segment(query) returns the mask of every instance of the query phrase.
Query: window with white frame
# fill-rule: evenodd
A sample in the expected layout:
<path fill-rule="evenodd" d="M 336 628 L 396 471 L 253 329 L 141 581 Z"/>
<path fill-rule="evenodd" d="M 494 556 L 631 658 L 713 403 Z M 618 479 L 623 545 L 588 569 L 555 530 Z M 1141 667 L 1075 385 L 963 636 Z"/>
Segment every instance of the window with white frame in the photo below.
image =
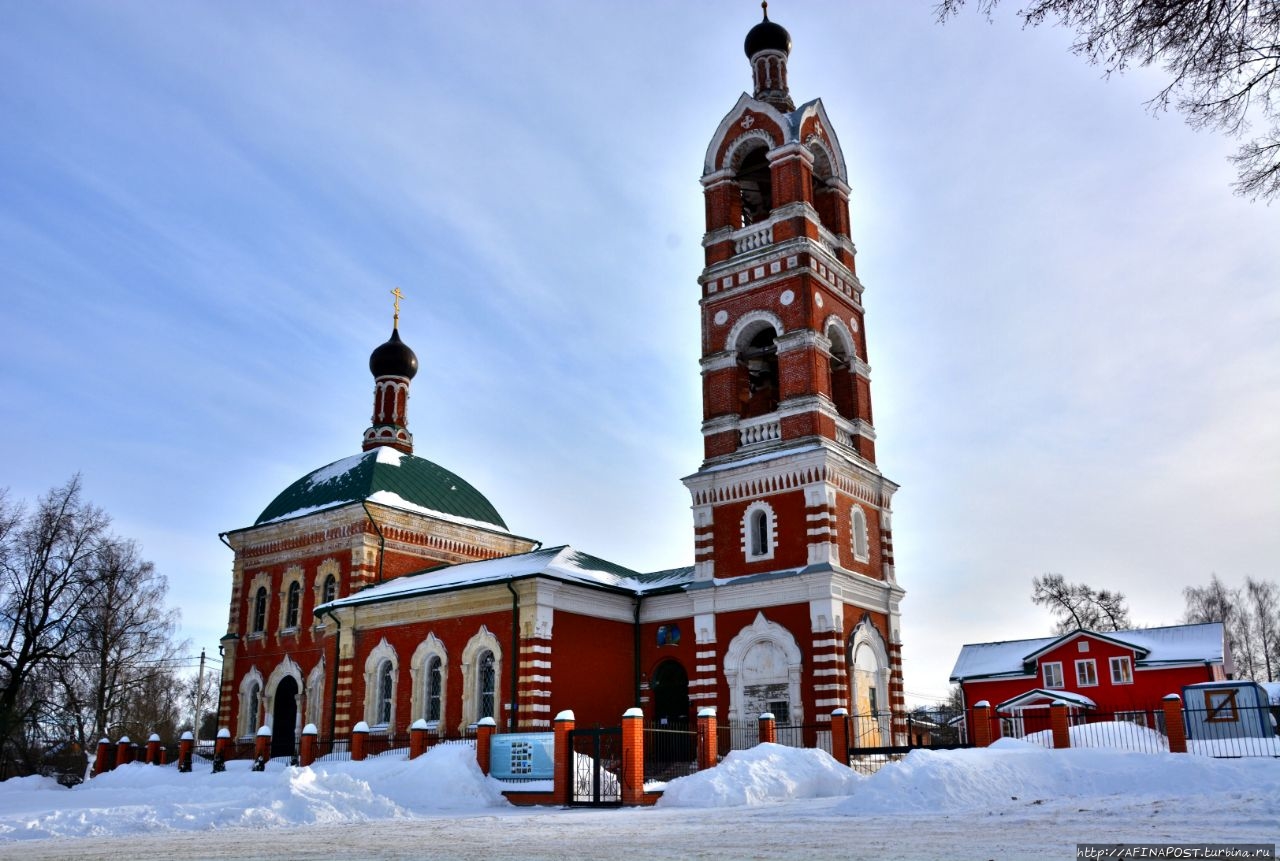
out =
<path fill-rule="evenodd" d="M 426 681 L 424 718 L 429 723 L 437 723 L 441 720 L 442 708 L 441 704 L 443 687 L 443 666 L 441 658 L 437 655 L 432 655 L 427 662 L 426 671 Z"/>
<path fill-rule="evenodd" d="M 265 626 L 267 613 L 268 597 L 268 590 L 264 587 L 259 587 L 256 592 L 254 603 L 252 633 L 261 633 L 265 631 Z"/>
<path fill-rule="evenodd" d="M 1096 667 L 1096 661 L 1093 659 L 1083 659 L 1075 661 L 1076 681 L 1079 687 L 1097 686 L 1098 682 Z"/>
<path fill-rule="evenodd" d="M 771 506 L 766 502 L 759 500 L 750 504 L 745 511 L 742 524 L 744 554 L 748 561 L 758 561 L 774 558 L 777 531 L 775 514 Z"/>
<path fill-rule="evenodd" d="M 394 666 L 390 660 L 384 660 L 379 664 L 376 676 L 377 682 L 377 691 L 375 703 L 375 724 L 385 726 L 391 723 L 393 712 L 394 678 Z"/>
<path fill-rule="evenodd" d="M 1129 656 L 1110 657 L 1110 666 L 1111 680 L 1113 684 L 1131 684 L 1133 679 L 1131 662 Z"/>
<path fill-rule="evenodd" d="M 295 580 L 289 584 L 286 600 L 285 629 L 294 629 L 298 627 L 300 611 L 301 595 L 301 585 L 299 581 Z"/>
<path fill-rule="evenodd" d="M 239 709 L 237 730 L 239 736 L 252 736 L 260 725 L 263 685 L 263 678 L 255 666 L 242 678 L 239 688 Z"/>
<path fill-rule="evenodd" d="M 1064 687 L 1063 667 L 1061 662 L 1047 662 L 1042 665 L 1043 678 L 1045 687 L 1049 689 L 1058 689 Z"/>
<path fill-rule="evenodd" d="M 324 579 L 322 591 L 322 600 L 325 604 L 336 599 L 337 595 L 337 579 L 333 574 L 329 574 Z"/>
<path fill-rule="evenodd" d="M 859 506 L 855 505 L 851 512 L 851 545 L 854 557 L 858 561 L 865 562 L 869 560 L 869 542 L 867 517 L 865 511 Z"/>
<path fill-rule="evenodd" d="M 477 665 L 477 705 L 476 714 L 477 720 L 486 717 L 496 717 L 495 708 L 496 682 L 496 664 L 495 657 L 492 651 L 485 650 L 479 657 Z"/>

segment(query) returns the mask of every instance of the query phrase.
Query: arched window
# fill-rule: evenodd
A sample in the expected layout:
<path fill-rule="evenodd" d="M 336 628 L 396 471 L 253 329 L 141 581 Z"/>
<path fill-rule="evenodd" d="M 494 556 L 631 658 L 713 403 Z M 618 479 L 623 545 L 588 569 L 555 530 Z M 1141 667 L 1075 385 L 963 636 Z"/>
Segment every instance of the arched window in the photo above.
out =
<path fill-rule="evenodd" d="M 426 669 L 425 711 L 424 718 L 429 723 L 437 723 L 441 720 L 442 672 L 442 662 L 440 656 L 432 655 L 429 660 Z"/>
<path fill-rule="evenodd" d="M 250 687 L 247 697 L 245 728 L 244 735 L 251 735 L 255 733 L 258 727 L 261 698 L 261 685 L 255 682 Z"/>
<path fill-rule="evenodd" d="M 384 660 L 379 666 L 376 676 L 377 682 L 377 692 L 375 718 L 376 723 L 383 726 L 391 724 L 393 712 L 394 676 L 394 668 L 391 660 Z"/>
<path fill-rule="evenodd" d="M 495 660 L 494 654 L 486 649 L 481 655 L 478 662 L 477 693 L 477 719 L 485 717 L 495 717 L 495 705 L 496 683 Z"/>
<path fill-rule="evenodd" d="M 294 580 L 288 587 L 286 606 L 285 627 L 289 629 L 297 628 L 299 621 L 301 586 L 300 581 Z"/>
<path fill-rule="evenodd" d="M 267 612 L 268 592 L 265 587 L 259 587 L 255 596 L 253 622 L 253 633 L 262 633 L 265 629 L 265 625 Z"/>
<path fill-rule="evenodd" d="M 855 353 L 851 336 L 833 322 L 828 325 L 825 335 L 830 342 L 829 375 L 829 383 L 832 400 L 838 414 L 844 418 L 852 420 L 857 418 L 855 378 L 853 371 L 853 361 Z"/>
<path fill-rule="evenodd" d="M 864 562 L 869 560 L 869 546 L 868 527 L 866 515 L 862 508 L 855 505 L 851 511 L 851 546 L 855 559 Z"/>
<path fill-rule="evenodd" d="M 330 574 L 325 577 L 323 585 L 322 600 L 325 603 L 335 600 L 337 596 L 337 581 L 334 575 Z"/>
<path fill-rule="evenodd" d="M 758 223 L 768 218 L 773 207 L 772 194 L 772 176 L 765 146 L 758 146 L 745 155 L 738 168 L 735 177 L 741 197 L 743 226 Z"/>
<path fill-rule="evenodd" d="M 744 513 L 743 526 L 743 548 L 746 561 L 757 561 L 770 559 L 774 556 L 776 537 L 776 528 L 775 517 L 772 507 L 766 502 L 759 500 L 750 504 Z"/>

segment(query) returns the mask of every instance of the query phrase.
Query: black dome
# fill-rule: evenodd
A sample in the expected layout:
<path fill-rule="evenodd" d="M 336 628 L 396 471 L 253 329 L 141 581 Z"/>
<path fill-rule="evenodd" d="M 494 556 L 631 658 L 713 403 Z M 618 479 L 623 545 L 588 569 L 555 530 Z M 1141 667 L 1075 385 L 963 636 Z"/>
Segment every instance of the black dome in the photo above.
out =
<path fill-rule="evenodd" d="M 788 55 L 791 48 L 791 37 L 786 29 L 768 19 L 766 8 L 763 21 L 755 26 L 748 32 L 744 44 L 744 51 L 749 59 L 759 52 L 765 50 L 776 50 Z"/>
<path fill-rule="evenodd" d="M 413 350 L 402 342 L 397 329 L 394 329 L 388 341 L 377 347 L 370 356 L 369 367 L 374 377 L 397 376 L 413 379 L 418 369 L 418 360 Z"/>

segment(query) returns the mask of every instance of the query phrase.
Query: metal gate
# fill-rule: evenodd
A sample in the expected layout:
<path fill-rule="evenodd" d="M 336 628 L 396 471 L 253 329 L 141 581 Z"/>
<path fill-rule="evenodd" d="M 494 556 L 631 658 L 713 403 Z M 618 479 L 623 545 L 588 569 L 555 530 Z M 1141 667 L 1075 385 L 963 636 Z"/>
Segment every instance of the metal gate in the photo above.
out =
<path fill-rule="evenodd" d="M 569 745 L 572 755 L 569 766 L 572 784 L 569 804 L 587 806 L 618 806 L 622 804 L 621 788 L 622 766 L 622 727 L 609 728 L 576 729 L 569 732 Z"/>

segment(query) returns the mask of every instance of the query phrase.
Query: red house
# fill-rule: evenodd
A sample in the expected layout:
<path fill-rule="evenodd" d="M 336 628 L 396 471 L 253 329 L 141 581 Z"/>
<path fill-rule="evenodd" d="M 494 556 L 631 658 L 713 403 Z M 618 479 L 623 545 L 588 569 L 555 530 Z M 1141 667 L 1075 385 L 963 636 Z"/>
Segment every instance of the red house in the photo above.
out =
<path fill-rule="evenodd" d="M 1145 726 L 1158 727 L 1163 696 L 1181 692 L 1184 685 L 1226 679 L 1233 669 L 1220 622 L 1101 633 L 1080 629 L 1056 637 L 964 645 L 949 679 L 961 685 L 966 709 L 986 700 L 1000 717 L 1002 735 L 1017 737 L 1049 728 L 1049 706 L 1058 701 L 1068 706 L 1075 721 L 1126 720 Z"/>

